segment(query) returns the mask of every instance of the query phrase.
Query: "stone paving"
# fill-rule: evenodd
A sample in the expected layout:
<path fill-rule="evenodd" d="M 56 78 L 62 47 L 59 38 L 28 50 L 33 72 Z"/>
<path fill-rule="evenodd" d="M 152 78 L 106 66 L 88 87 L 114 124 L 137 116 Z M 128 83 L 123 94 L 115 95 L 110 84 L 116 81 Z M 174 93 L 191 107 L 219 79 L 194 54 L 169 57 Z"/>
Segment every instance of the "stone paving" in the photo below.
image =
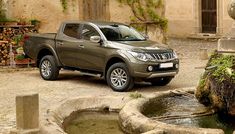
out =
<path fill-rule="evenodd" d="M 15 127 L 16 124 L 15 119 L 15 99 L 16 95 L 18 95 L 32 92 L 33 93 L 39 93 L 40 97 L 40 116 L 44 116 L 47 110 L 57 105 L 63 101 L 72 98 L 80 96 L 86 96 L 90 95 L 97 96 L 107 96 L 105 95 L 124 96 L 131 93 L 128 92 L 126 93 L 121 93 L 113 92 L 107 85 L 105 81 L 99 78 L 91 77 L 87 76 L 83 76 L 77 72 L 66 71 L 62 70 L 58 81 L 46 81 L 42 80 L 37 69 L 20 69 L 16 71 L 6 68 L 0 68 L 0 134 L 5 134 L 9 133 L 10 129 Z M 187 87 L 195 87 L 197 84 L 200 76 L 207 61 L 199 59 L 199 50 L 202 48 L 207 48 L 210 52 L 217 48 L 217 42 L 205 41 L 200 40 L 182 39 L 169 39 L 169 46 L 175 49 L 179 55 L 181 60 L 180 65 L 180 71 L 176 78 L 168 85 L 164 87 L 155 87 L 145 83 L 137 83 L 134 88 L 131 92 L 137 91 L 144 94 L 148 94 L 154 92 L 170 90 L 178 88 Z"/>

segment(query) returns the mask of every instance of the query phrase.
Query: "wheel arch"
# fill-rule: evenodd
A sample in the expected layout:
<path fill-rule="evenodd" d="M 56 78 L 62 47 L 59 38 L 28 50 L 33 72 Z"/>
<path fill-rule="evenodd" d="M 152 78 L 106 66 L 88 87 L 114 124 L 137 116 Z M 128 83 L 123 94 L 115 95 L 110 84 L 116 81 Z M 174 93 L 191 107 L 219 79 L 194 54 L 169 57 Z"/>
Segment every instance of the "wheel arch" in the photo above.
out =
<path fill-rule="evenodd" d="M 104 76 L 106 79 L 106 75 L 108 70 L 113 64 L 121 62 L 126 64 L 128 66 L 127 62 L 124 58 L 116 56 L 111 57 L 109 60 L 107 60 L 104 72 Z"/>
<path fill-rule="evenodd" d="M 37 67 L 39 67 L 40 62 L 43 57 L 47 55 L 51 55 L 54 56 L 54 57 L 56 61 L 55 61 L 57 65 L 57 66 L 61 66 L 60 62 L 55 51 L 52 49 L 47 47 L 43 47 L 43 49 L 42 47 L 38 53 L 36 63 Z"/>

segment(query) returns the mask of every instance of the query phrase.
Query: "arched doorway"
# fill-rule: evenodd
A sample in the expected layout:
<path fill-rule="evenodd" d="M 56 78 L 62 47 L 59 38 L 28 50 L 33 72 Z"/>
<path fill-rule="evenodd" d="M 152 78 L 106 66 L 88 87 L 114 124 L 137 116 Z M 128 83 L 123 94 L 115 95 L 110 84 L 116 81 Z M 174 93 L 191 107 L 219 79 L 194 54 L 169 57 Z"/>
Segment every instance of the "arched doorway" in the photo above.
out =
<path fill-rule="evenodd" d="M 217 0 L 201 0 L 201 4 L 202 18 L 201 23 L 202 21 L 202 33 L 216 33 L 217 25 Z"/>

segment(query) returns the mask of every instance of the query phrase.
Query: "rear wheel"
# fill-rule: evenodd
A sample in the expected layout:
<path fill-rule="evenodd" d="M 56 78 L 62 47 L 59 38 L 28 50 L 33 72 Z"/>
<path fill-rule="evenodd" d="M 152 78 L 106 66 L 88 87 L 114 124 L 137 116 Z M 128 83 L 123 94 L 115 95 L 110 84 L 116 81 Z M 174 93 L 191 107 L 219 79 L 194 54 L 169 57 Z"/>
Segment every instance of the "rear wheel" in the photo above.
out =
<path fill-rule="evenodd" d="M 151 84 L 155 86 L 164 86 L 170 83 L 173 78 L 174 77 L 159 77 L 161 78 L 157 78 L 150 80 Z"/>
<path fill-rule="evenodd" d="M 40 73 L 41 77 L 45 80 L 56 80 L 58 78 L 59 72 L 60 69 L 57 67 L 54 57 L 51 55 L 46 55 L 48 56 L 44 56 L 41 60 L 39 65 Z"/>
<path fill-rule="evenodd" d="M 127 91 L 133 87 L 134 83 L 133 79 L 130 74 L 128 68 L 125 63 L 116 63 L 114 64 L 108 69 L 106 77 L 106 80 L 109 86 L 115 91 L 121 92 L 126 91 Z"/>

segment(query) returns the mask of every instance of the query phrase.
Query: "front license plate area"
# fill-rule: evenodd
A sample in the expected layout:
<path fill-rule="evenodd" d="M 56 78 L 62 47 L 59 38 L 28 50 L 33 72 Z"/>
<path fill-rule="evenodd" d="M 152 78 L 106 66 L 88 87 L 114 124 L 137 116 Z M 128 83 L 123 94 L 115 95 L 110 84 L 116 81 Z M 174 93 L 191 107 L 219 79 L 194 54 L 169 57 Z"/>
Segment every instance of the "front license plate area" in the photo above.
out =
<path fill-rule="evenodd" d="M 173 67 L 173 63 L 161 63 L 159 67 L 162 68 L 172 68 Z"/>

